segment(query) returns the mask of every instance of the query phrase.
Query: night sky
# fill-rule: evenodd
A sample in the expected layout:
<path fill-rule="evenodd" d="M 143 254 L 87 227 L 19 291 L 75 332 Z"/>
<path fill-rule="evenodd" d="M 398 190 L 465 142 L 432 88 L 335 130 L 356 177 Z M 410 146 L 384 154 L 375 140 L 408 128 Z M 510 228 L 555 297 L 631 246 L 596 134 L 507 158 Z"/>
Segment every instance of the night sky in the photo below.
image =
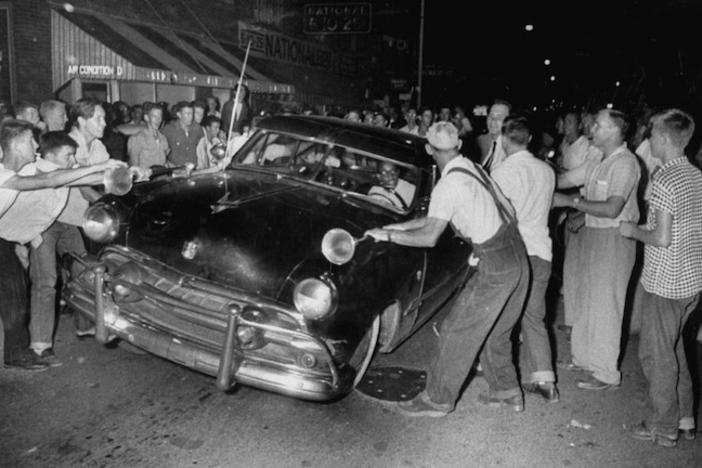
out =
<path fill-rule="evenodd" d="M 425 92 L 435 98 L 474 102 L 489 97 L 502 96 L 524 105 L 597 105 L 610 101 L 620 107 L 634 106 L 637 101 L 646 100 L 650 105 L 687 104 L 696 105 L 702 80 L 702 54 L 699 45 L 698 27 L 702 18 L 702 2 L 684 1 L 591 0 L 586 2 L 551 1 L 531 2 L 465 2 L 470 12 L 466 14 L 456 12 L 456 2 L 426 1 L 425 63 L 429 69 L 437 65 L 453 68 L 455 76 L 446 82 L 426 80 Z M 527 24 L 533 25 L 532 32 L 525 29 Z"/>

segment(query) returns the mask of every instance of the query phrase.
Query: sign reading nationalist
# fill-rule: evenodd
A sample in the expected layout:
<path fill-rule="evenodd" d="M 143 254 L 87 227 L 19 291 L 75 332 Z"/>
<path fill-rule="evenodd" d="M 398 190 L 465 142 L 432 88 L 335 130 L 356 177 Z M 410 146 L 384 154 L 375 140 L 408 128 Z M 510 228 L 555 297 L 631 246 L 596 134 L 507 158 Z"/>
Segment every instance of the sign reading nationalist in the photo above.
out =
<path fill-rule="evenodd" d="M 245 50 L 248 42 L 251 41 L 251 55 L 278 62 L 291 64 L 308 68 L 323 69 L 346 76 L 358 76 L 358 71 L 354 61 L 348 56 L 334 52 L 329 48 L 310 41 L 302 40 L 254 25 L 239 20 L 239 46 Z"/>
<path fill-rule="evenodd" d="M 321 3 L 319 4 L 306 4 L 304 7 L 304 32 L 307 34 L 348 34 L 369 33 L 371 30 L 371 15 L 372 11 L 371 3 Z"/>

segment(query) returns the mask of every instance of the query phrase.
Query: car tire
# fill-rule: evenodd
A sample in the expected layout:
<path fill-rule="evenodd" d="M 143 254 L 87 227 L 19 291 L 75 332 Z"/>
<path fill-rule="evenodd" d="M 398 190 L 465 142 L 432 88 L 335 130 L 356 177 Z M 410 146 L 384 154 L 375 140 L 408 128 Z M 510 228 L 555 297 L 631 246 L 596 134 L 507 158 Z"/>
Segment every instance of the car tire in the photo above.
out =
<path fill-rule="evenodd" d="M 380 332 L 380 317 L 378 314 L 374 319 L 370 327 L 366 332 L 360 342 L 348 363 L 357 371 L 353 383 L 354 389 L 361 380 L 365 374 L 375 353 Z"/>

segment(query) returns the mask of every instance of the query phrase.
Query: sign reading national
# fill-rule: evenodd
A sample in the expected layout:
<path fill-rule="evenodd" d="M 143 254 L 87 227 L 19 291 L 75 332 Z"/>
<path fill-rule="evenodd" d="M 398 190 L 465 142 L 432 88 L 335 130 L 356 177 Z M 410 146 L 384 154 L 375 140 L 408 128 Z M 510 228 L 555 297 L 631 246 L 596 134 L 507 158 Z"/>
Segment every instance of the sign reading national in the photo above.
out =
<path fill-rule="evenodd" d="M 304 32 L 307 34 L 348 34 L 369 33 L 371 30 L 371 16 L 372 10 L 371 3 L 320 3 L 318 4 L 306 4 L 304 7 Z"/>

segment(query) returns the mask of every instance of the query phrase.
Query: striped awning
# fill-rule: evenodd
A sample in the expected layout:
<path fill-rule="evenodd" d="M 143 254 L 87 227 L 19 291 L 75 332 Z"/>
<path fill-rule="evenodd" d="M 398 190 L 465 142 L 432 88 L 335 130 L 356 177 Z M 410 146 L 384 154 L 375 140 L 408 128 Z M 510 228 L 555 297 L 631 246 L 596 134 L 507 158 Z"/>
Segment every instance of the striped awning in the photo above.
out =
<path fill-rule="evenodd" d="M 70 13 L 56 8 L 52 13 L 52 57 L 54 88 L 57 89 L 73 78 L 92 79 L 110 79 L 175 84 L 219 88 L 232 88 L 238 81 L 243 61 L 204 35 L 199 36 L 106 16 L 96 12 L 76 9 Z M 293 94 L 293 85 L 274 82 L 247 63 L 244 80 L 251 92 Z"/>

